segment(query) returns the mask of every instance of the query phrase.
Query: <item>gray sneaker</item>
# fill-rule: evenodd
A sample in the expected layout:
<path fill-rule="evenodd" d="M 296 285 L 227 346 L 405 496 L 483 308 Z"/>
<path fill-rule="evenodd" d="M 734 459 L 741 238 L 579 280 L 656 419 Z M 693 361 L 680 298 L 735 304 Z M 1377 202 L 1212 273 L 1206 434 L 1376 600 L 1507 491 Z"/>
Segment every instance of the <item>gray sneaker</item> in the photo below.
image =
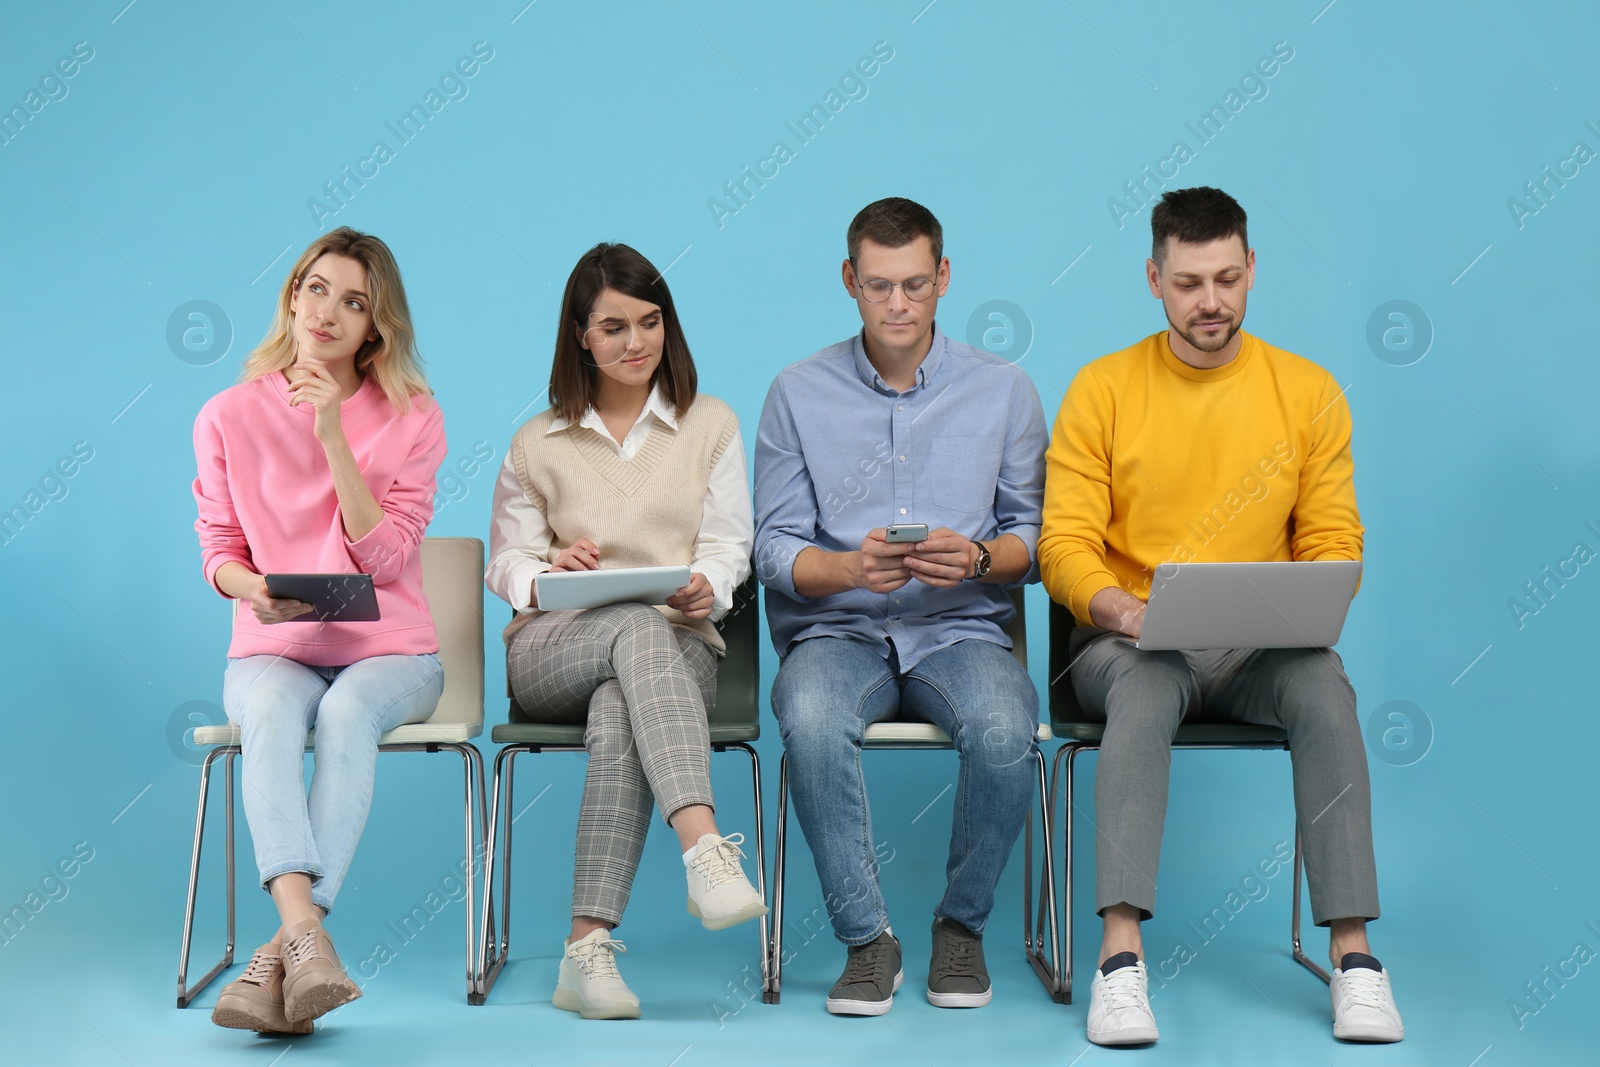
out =
<path fill-rule="evenodd" d="M 973 932 L 962 924 L 948 918 L 935 918 L 932 930 L 932 951 L 929 972 L 927 999 L 935 1006 L 945 1008 L 985 1007 L 992 999 L 992 987 L 985 963 L 981 935 Z"/>
<path fill-rule="evenodd" d="M 830 992 L 826 1002 L 827 1011 L 834 1014 L 877 1016 L 887 1013 L 891 1007 L 893 995 L 903 981 L 901 943 L 890 933 L 886 931 L 873 941 L 863 945 L 849 947 L 847 964 L 841 977 Z"/>

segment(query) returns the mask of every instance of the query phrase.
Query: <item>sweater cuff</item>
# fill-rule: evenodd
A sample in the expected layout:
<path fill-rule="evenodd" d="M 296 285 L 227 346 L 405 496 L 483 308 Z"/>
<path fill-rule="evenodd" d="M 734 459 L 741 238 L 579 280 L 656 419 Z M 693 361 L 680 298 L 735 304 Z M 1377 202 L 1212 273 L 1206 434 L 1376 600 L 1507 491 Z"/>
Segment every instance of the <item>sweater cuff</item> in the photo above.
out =
<path fill-rule="evenodd" d="M 1108 588 L 1121 588 L 1113 573 L 1106 571 L 1094 571 L 1079 580 L 1068 592 L 1067 604 L 1076 620 L 1085 625 L 1093 625 L 1089 605 L 1093 597 L 1101 591 Z"/>
<path fill-rule="evenodd" d="M 375 585 L 386 584 L 400 576 L 404 562 L 404 545 L 397 529 L 391 518 L 387 514 L 373 529 L 357 541 L 352 541 L 346 536 L 347 551 L 360 571 L 371 575 Z"/>
<path fill-rule="evenodd" d="M 252 560 L 246 556 L 233 553 L 223 552 L 209 558 L 205 565 L 205 577 L 213 589 L 221 596 L 227 599 L 235 599 L 221 589 L 216 580 L 216 574 L 224 565 L 230 562 L 237 562 L 253 571 L 255 570 Z"/>

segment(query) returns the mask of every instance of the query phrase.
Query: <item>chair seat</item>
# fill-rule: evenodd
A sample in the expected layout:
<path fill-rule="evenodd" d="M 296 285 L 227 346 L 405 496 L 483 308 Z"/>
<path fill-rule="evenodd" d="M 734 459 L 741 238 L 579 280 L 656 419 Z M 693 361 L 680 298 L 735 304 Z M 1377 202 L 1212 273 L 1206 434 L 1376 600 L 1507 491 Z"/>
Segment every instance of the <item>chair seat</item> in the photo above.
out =
<path fill-rule="evenodd" d="M 1174 745 L 1199 744 L 1267 745 L 1279 748 L 1288 738 L 1283 728 L 1238 723 L 1200 723 L 1180 726 L 1174 739 Z M 1105 723 L 1063 722 L 1053 720 L 1051 726 L 1055 736 L 1068 741 L 1099 741 L 1103 739 Z"/>
<path fill-rule="evenodd" d="M 870 725 L 866 728 L 863 739 L 865 744 L 916 744 L 949 747 L 952 743 L 948 735 L 939 727 L 924 723 L 900 721 L 888 721 Z M 1039 742 L 1051 740 L 1052 734 L 1050 725 L 1039 724 L 1036 737 Z"/>
<path fill-rule="evenodd" d="M 426 722 L 400 726 L 383 734 L 379 740 L 379 745 L 439 743 L 462 743 L 482 734 L 482 722 Z M 198 746 L 240 745 L 241 730 L 236 724 L 221 725 L 196 727 L 193 732 L 193 743 Z M 315 729 L 307 736 L 307 750 L 314 749 Z"/>
<path fill-rule="evenodd" d="M 583 746 L 585 727 L 581 725 L 526 723 L 504 723 L 493 727 L 490 735 L 495 744 L 519 744 Z M 712 722 L 709 726 L 710 740 L 715 743 L 750 742 L 758 740 L 760 735 L 759 723 L 720 724 Z"/>

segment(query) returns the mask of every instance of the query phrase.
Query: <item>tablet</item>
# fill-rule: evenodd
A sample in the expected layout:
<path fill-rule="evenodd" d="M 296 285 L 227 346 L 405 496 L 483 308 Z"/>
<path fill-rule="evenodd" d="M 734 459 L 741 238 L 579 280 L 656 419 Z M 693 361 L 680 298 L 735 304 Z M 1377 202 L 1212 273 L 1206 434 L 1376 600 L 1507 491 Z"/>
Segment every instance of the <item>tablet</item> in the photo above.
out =
<path fill-rule="evenodd" d="M 268 593 L 272 598 L 300 600 L 312 604 L 314 610 L 287 621 L 314 622 L 363 622 L 380 620 L 380 613 L 371 576 L 367 574 L 334 573 L 330 574 L 264 574 Z"/>
<path fill-rule="evenodd" d="M 584 609 L 618 603 L 633 602 L 659 606 L 690 582 L 691 572 L 689 566 L 661 566 L 655 567 L 602 569 L 586 571 L 546 572 L 534 578 L 538 609 L 542 611 Z"/>

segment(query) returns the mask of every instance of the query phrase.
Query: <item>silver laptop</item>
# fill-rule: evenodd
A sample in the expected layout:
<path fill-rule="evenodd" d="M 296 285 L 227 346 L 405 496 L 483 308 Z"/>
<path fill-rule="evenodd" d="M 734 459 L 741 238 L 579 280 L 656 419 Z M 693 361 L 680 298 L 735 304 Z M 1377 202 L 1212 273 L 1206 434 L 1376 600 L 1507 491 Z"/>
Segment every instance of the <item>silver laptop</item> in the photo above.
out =
<path fill-rule="evenodd" d="M 1232 648 L 1332 647 L 1338 640 L 1363 567 L 1359 561 L 1318 561 L 1310 562 L 1218 563 L 1167 564 L 1156 570 L 1137 648 L 1188 650 Z"/>

